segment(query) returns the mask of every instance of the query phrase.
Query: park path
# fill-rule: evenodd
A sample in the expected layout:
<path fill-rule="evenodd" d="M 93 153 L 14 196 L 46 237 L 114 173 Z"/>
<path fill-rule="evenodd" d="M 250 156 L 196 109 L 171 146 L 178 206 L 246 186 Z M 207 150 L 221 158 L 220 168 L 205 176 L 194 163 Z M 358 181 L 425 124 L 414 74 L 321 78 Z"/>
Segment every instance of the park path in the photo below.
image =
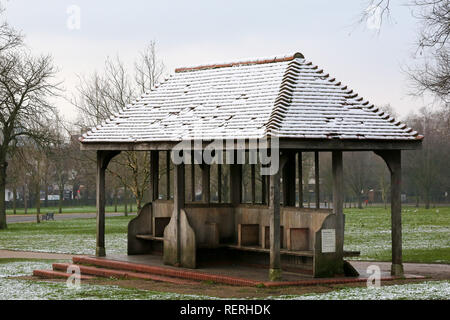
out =
<path fill-rule="evenodd" d="M 413 263 L 403 263 L 404 271 L 405 274 L 410 274 L 431 277 L 434 279 L 450 279 L 450 264 L 435 264 Z M 364 261 L 349 261 L 360 273 L 367 269 L 367 267 L 371 265 L 375 265 L 379 266 L 382 272 L 390 273 L 391 263 L 389 262 L 380 262 L 372 261 L 374 262 Z"/>
<path fill-rule="evenodd" d="M 62 220 L 82 218 L 94 218 L 96 217 L 96 213 L 68 213 L 66 214 L 55 214 L 54 217 L 55 220 Z M 27 215 L 7 215 L 7 223 L 13 223 L 32 222 L 36 222 L 36 214 L 29 214 Z M 106 213 L 106 217 L 123 216 L 124 216 L 124 213 Z M 135 213 L 131 213 L 128 215 L 135 215 Z"/>
<path fill-rule="evenodd" d="M 71 260 L 74 255 L 69 254 L 49 253 L 40 252 L 22 251 L 4 250 L 0 250 L 0 259 L 33 259 L 66 260 Z"/>

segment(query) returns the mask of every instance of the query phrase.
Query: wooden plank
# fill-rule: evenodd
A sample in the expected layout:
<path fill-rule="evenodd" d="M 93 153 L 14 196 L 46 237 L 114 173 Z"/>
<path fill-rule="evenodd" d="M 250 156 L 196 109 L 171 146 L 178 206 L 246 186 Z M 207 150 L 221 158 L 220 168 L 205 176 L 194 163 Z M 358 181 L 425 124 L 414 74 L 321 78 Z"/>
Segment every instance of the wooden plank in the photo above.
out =
<path fill-rule="evenodd" d="M 105 244 L 105 200 L 106 202 L 105 193 L 105 173 L 109 163 L 112 158 L 120 153 L 120 151 L 97 151 L 97 164 L 96 187 L 96 205 L 97 209 L 96 224 L 96 256 L 101 257 L 106 255 Z"/>
<path fill-rule="evenodd" d="M 222 181 L 223 183 L 222 176 L 222 166 L 223 165 L 219 164 L 217 166 L 218 169 L 217 174 L 217 185 L 218 199 L 218 203 L 222 203 Z"/>
<path fill-rule="evenodd" d="M 166 200 L 170 200 L 170 191 L 171 193 L 170 186 L 170 161 L 171 163 L 170 155 L 170 151 L 166 151 Z"/>
<path fill-rule="evenodd" d="M 342 151 L 332 151 L 332 164 L 333 186 L 333 212 L 336 216 L 336 251 L 339 257 L 343 257 L 344 231 L 343 203 L 344 178 L 343 173 L 343 158 Z"/>
<path fill-rule="evenodd" d="M 303 159 L 301 150 L 297 153 L 298 155 L 298 160 L 297 158 L 298 164 L 297 162 L 298 178 L 298 193 L 299 203 L 299 207 L 302 208 L 304 207 L 303 202 L 303 172 L 302 159 Z"/>
<path fill-rule="evenodd" d="M 256 166 L 255 164 L 251 164 L 251 200 L 252 204 L 255 204 L 256 202 Z"/>
<path fill-rule="evenodd" d="M 397 141 L 393 140 L 368 140 L 364 139 L 360 140 L 322 139 L 292 139 L 284 138 L 280 140 L 280 148 L 284 149 L 309 150 L 315 150 L 330 151 L 335 150 L 358 151 L 389 150 L 414 150 L 422 148 L 422 140 L 410 140 L 406 141 L 402 140 Z M 113 151 L 117 150 L 124 151 L 143 151 L 158 150 L 163 151 L 172 150 L 179 142 L 158 141 L 158 142 L 95 142 L 85 142 L 80 144 L 80 150 L 108 150 Z M 242 147 L 235 143 L 228 146 L 236 150 Z M 202 145 L 203 150 L 210 142 L 205 141 Z M 248 141 L 242 146 L 248 149 Z"/>
<path fill-rule="evenodd" d="M 318 209 L 320 209 L 320 175 L 319 168 L 320 170 L 319 157 L 319 152 L 316 151 L 315 154 L 315 166 L 314 164 L 315 170 L 315 207 Z"/>
<path fill-rule="evenodd" d="M 201 165 L 202 173 L 202 201 L 205 203 L 210 203 L 210 170 L 211 166 L 206 164 Z"/>
<path fill-rule="evenodd" d="M 257 252 L 270 253 L 270 249 L 266 249 L 258 246 L 249 246 L 229 245 L 225 245 L 222 247 L 224 247 L 235 250 L 244 251 Z M 313 251 L 298 251 L 280 250 L 280 254 L 286 255 L 299 256 L 313 257 L 314 255 Z"/>
<path fill-rule="evenodd" d="M 270 176 L 270 194 L 269 203 L 270 225 L 270 265 L 269 278 L 271 281 L 275 281 L 280 280 L 281 276 L 280 242 L 280 178 L 282 167 L 275 174 Z"/>
<path fill-rule="evenodd" d="M 150 191 L 150 199 L 152 202 L 158 199 L 159 197 L 159 155 L 158 151 L 150 151 Z"/>

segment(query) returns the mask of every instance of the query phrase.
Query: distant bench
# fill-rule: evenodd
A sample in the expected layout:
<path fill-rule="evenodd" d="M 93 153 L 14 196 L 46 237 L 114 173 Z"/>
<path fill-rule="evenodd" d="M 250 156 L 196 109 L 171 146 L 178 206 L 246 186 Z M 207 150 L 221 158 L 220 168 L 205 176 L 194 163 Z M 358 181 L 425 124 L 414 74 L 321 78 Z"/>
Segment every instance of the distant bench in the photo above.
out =
<path fill-rule="evenodd" d="M 54 220 L 54 213 L 52 212 L 48 212 L 50 213 L 46 213 L 46 214 L 41 216 L 41 219 L 42 221 L 47 220 L 47 221 L 50 220 Z"/>

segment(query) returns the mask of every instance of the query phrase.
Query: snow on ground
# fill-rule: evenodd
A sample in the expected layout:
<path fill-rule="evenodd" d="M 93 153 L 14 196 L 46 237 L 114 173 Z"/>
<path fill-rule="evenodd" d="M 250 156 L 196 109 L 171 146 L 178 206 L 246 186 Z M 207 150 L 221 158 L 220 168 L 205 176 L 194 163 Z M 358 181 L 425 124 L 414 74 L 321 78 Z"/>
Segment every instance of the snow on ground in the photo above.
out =
<path fill-rule="evenodd" d="M 18 261 L 16 262 L 0 263 L 0 300 L 99 300 L 134 300 L 189 299 L 214 299 L 209 297 L 204 297 L 196 295 L 184 295 L 173 293 L 164 293 L 133 289 L 123 288 L 116 286 L 93 285 L 89 284 L 82 284 L 80 289 L 72 289 L 68 288 L 65 282 L 54 282 L 14 279 L 8 277 L 29 276 L 36 269 L 51 269 L 51 262 L 25 261 Z"/>
<path fill-rule="evenodd" d="M 450 281 L 428 281 L 428 282 L 399 285 L 383 286 L 379 288 L 356 287 L 352 288 L 346 288 L 323 294 L 314 294 L 298 296 L 290 296 L 270 297 L 269 299 L 319 300 L 450 300 Z"/>

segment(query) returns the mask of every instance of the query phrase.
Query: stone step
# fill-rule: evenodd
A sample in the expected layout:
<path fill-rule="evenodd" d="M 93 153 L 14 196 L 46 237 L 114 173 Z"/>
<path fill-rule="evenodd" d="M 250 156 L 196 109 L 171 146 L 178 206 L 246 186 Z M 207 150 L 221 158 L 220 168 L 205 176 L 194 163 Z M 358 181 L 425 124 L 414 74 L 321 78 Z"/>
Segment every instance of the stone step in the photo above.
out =
<path fill-rule="evenodd" d="M 52 279 L 57 279 L 62 278 L 66 279 L 70 277 L 71 275 L 70 273 L 66 273 L 65 271 L 45 270 L 33 270 L 33 275 L 41 278 Z M 79 280 L 86 280 L 93 279 L 94 277 L 86 275 L 81 275 Z M 64 269 L 67 270 L 67 269 L 68 268 Z"/>
<path fill-rule="evenodd" d="M 106 259 L 102 258 L 79 256 L 73 256 L 73 263 L 80 265 L 86 265 L 98 267 L 123 271 L 128 271 L 154 275 L 200 281 L 208 281 L 232 285 L 243 286 L 255 286 L 262 283 L 260 281 L 238 278 L 222 275 L 205 273 L 203 272 L 193 271 L 181 268 L 176 268 L 153 266 Z"/>
<path fill-rule="evenodd" d="M 80 265 L 75 265 L 80 268 L 80 270 L 83 275 L 88 275 L 92 276 L 109 278 L 128 279 L 138 279 L 158 281 L 171 283 L 176 284 L 190 285 L 194 285 L 198 284 L 198 282 L 182 279 L 156 275 L 144 273 L 127 271 L 126 270 L 108 269 L 108 268 Z M 62 270 L 66 270 L 71 265 L 66 263 L 55 263 L 52 268 L 56 271 Z"/>

